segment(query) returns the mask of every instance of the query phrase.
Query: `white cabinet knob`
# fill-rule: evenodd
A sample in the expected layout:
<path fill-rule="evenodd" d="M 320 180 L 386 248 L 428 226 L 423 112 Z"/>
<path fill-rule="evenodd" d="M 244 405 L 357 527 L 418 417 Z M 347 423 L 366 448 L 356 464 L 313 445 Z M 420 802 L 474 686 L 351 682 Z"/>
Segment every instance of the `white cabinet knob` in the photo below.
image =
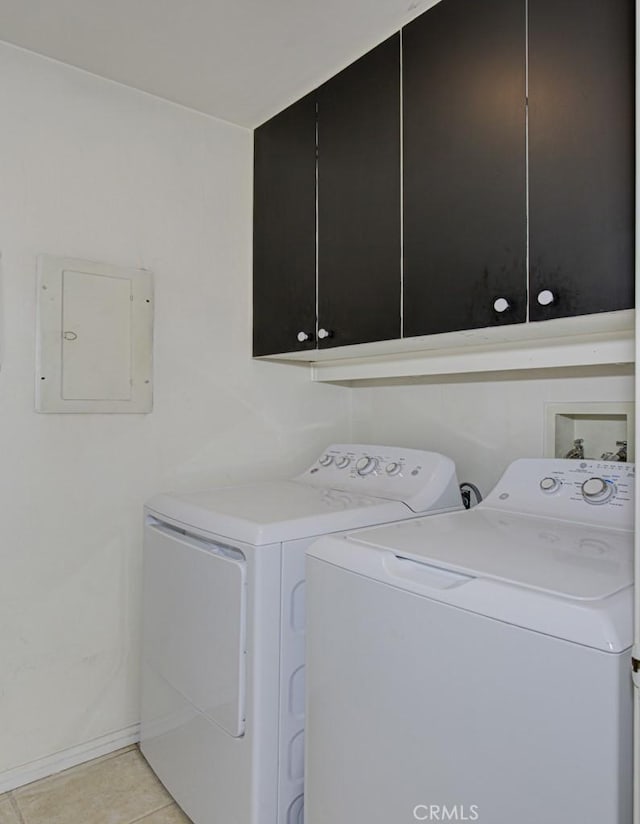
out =
<path fill-rule="evenodd" d="M 321 339 L 325 339 L 331 336 L 331 332 L 321 327 L 318 331 L 318 338 Z"/>
<path fill-rule="evenodd" d="M 303 331 L 299 331 L 297 335 L 297 340 L 301 343 L 302 343 L 309 340 L 309 334 Z"/>
<path fill-rule="evenodd" d="M 540 305 L 545 306 L 549 306 L 555 302 L 555 296 L 553 292 L 549 290 L 543 290 L 538 293 L 537 297 L 537 301 Z"/>
<path fill-rule="evenodd" d="M 502 313 L 506 311 L 510 308 L 510 304 L 508 300 L 502 297 L 495 299 L 493 306 L 494 310 L 499 313 Z"/>

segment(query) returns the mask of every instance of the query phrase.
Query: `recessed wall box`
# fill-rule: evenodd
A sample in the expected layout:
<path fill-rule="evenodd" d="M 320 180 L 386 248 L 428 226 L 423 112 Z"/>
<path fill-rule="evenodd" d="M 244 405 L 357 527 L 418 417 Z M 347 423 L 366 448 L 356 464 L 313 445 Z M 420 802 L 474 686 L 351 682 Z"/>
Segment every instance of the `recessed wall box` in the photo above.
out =
<path fill-rule="evenodd" d="M 152 410 L 152 348 L 153 306 L 152 273 L 144 270 L 125 269 L 101 263 L 43 255 L 38 258 L 38 302 L 36 385 L 36 409 L 41 412 L 84 413 L 144 413 Z"/>
<path fill-rule="evenodd" d="M 616 454 L 624 441 L 626 445 L 627 460 L 631 462 L 635 460 L 635 448 L 634 403 L 616 402 L 577 402 L 577 403 L 545 404 L 545 456 L 561 458 L 567 457 L 578 440 L 585 459 L 599 459 L 606 454 Z"/>

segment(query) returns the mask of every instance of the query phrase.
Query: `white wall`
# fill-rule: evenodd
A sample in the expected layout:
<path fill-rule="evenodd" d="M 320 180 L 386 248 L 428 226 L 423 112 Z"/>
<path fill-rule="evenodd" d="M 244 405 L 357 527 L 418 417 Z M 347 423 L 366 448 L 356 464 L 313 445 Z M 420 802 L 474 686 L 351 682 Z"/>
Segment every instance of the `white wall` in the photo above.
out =
<path fill-rule="evenodd" d="M 0 377 L 0 779 L 3 772 L 121 729 L 138 721 L 137 674 L 140 573 L 141 505 L 150 494 L 170 488 L 193 488 L 297 469 L 328 442 L 349 437 L 349 390 L 310 384 L 307 369 L 255 362 L 250 360 L 250 284 L 252 133 L 0 43 L 0 248 L 3 254 L 4 357 Z M 148 268 L 156 274 L 155 407 L 151 415 L 40 415 L 33 412 L 35 257 L 43 252 Z"/>
<path fill-rule="evenodd" d="M 486 492 L 512 458 L 542 454 L 544 402 L 633 399 L 631 375 L 458 380 L 347 388 L 310 384 L 307 368 L 250 361 L 251 133 L 0 43 L 0 248 L 3 254 L 3 360 L 0 381 L 0 781 L 3 773 L 127 727 L 138 720 L 137 671 L 142 501 L 156 491 L 238 481 L 297 469 L 330 440 L 348 439 L 432 448 L 450 454 L 458 464 L 460 479 L 475 481 Z M 155 406 L 151 415 L 38 415 L 33 411 L 35 262 L 41 252 L 151 268 L 156 278 Z"/>
<path fill-rule="evenodd" d="M 511 375 L 502 379 L 476 377 L 472 379 L 454 378 L 436 383 L 421 381 L 354 388 L 353 392 L 353 438 L 367 442 L 425 448 L 445 453 L 455 460 L 460 481 L 471 481 L 480 487 L 484 495 L 490 490 L 510 462 L 520 457 L 543 457 L 545 403 L 633 401 L 633 377 L 622 370 L 617 374 L 580 376 L 575 372 L 557 370 L 552 376 Z"/>

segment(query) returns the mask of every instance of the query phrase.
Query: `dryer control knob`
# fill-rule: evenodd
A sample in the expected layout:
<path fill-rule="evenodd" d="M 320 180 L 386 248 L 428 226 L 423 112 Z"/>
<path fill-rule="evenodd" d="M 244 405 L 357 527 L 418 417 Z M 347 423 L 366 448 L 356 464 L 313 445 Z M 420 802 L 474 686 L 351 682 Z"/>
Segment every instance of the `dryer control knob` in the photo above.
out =
<path fill-rule="evenodd" d="M 356 469 L 359 475 L 364 476 L 369 474 L 376 470 L 378 465 L 378 459 L 366 456 L 357 461 L 356 465 Z"/>
<path fill-rule="evenodd" d="M 559 490 L 562 484 L 558 479 L 551 477 L 546 477 L 541 480 L 539 485 L 541 490 L 546 493 L 549 494 L 553 493 Z"/>
<path fill-rule="evenodd" d="M 600 477 L 592 477 L 585 481 L 582 485 L 581 489 L 584 500 L 590 503 L 603 503 L 610 499 L 614 494 L 615 490 L 615 486 L 611 483 Z"/>
<path fill-rule="evenodd" d="M 344 469 L 350 464 L 351 460 L 348 456 L 342 456 L 337 458 L 335 462 L 336 466 L 340 469 Z"/>
<path fill-rule="evenodd" d="M 387 464 L 386 471 L 387 475 L 392 476 L 398 475 L 401 471 L 401 464 L 397 462 L 392 462 Z"/>
<path fill-rule="evenodd" d="M 326 467 L 330 465 L 334 461 L 333 456 L 329 454 L 324 454 L 319 460 L 320 465 Z"/>

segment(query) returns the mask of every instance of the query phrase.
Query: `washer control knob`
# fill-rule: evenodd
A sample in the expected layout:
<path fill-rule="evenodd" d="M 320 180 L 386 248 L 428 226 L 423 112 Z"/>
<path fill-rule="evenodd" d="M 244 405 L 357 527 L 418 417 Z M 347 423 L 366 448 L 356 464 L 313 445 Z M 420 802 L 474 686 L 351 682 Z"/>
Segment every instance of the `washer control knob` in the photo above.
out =
<path fill-rule="evenodd" d="M 348 456 L 342 456 L 337 458 L 335 462 L 336 466 L 340 469 L 344 469 L 350 464 L 351 460 Z"/>
<path fill-rule="evenodd" d="M 394 476 L 398 475 L 401 471 L 401 464 L 397 462 L 392 462 L 387 464 L 386 469 L 386 473 L 390 476 Z"/>
<path fill-rule="evenodd" d="M 551 477 L 546 477 L 541 480 L 539 485 L 541 490 L 546 493 L 549 494 L 553 493 L 559 490 L 562 484 L 558 479 Z"/>
<path fill-rule="evenodd" d="M 539 305 L 544 306 L 549 306 L 555 303 L 556 298 L 553 292 L 546 289 L 539 292 L 537 296 L 537 301 Z"/>
<path fill-rule="evenodd" d="M 364 476 L 369 474 L 376 470 L 378 465 L 378 460 L 372 457 L 364 456 L 357 461 L 356 465 L 356 469 L 359 475 Z"/>
<path fill-rule="evenodd" d="M 583 483 L 581 488 L 583 497 L 588 503 L 601 503 L 607 501 L 613 496 L 615 489 L 613 484 L 600 477 L 591 477 Z"/>
<path fill-rule="evenodd" d="M 333 456 L 329 454 L 324 454 L 319 460 L 320 465 L 325 467 L 330 466 L 333 462 Z"/>
<path fill-rule="evenodd" d="M 498 297 L 494 302 L 493 306 L 494 310 L 498 313 L 503 313 L 510 308 L 510 304 L 508 300 L 503 297 Z"/>

